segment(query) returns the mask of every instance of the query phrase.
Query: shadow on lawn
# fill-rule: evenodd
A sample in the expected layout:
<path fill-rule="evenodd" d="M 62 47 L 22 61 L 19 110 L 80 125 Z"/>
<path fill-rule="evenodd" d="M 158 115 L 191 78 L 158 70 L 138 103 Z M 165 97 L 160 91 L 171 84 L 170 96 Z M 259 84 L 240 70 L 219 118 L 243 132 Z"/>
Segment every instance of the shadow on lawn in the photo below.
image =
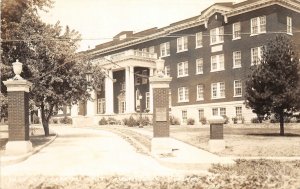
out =
<path fill-rule="evenodd" d="M 300 137 L 300 134 L 287 133 L 286 132 L 284 136 L 282 136 L 278 133 L 249 133 L 245 135 L 254 136 L 258 136 L 273 137 Z"/>

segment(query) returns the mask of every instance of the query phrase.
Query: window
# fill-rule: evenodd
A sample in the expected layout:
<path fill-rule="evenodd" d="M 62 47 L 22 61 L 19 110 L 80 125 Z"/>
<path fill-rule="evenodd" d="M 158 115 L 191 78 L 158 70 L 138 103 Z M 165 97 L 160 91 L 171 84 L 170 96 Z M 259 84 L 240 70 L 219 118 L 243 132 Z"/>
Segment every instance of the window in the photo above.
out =
<path fill-rule="evenodd" d="M 241 27 L 240 22 L 236 22 L 238 23 L 234 23 L 233 26 L 233 40 L 238 39 L 242 38 L 241 37 Z"/>
<path fill-rule="evenodd" d="M 215 116 L 226 116 L 226 108 L 221 107 L 219 108 L 212 108 L 212 115 Z"/>
<path fill-rule="evenodd" d="M 233 52 L 233 68 L 240 68 L 241 66 L 241 51 L 237 51 Z"/>
<path fill-rule="evenodd" d="M 197 59 L 196 62 L 196 74 L 203 74 L 203 58 L 199 58 L 201 59 Z"/>
<path fill-rule="evenodd" d="M 165 67 L 165 74 L 166 76 L 170 76 L 170 65 L 166 66 Z"/>
<path fill-rule="evenodd" d="M 266 16 L 262 16 L 260 17 L 256 17 L 251 19 L 251 35 L 259 34 L 261 33 L 265 33 L 266 31 Z"/>
<path fill-rule="evenodd" d="M 142 80 L 142 84 L 147 84 L 148 80 L 147 76 L 148 78 L 148 71 L 147 70 L 143 70 L 142 73 L 142 77 L 143 75 Z"/>
<path fill-rule="evenodd" d="M 287 32 L 288 34 L 292 34 L 292 18 L 291 17 L 287 17 Z"/>
<path fill-rule="evenodd" d="M 210 31 L 210 43 L 213 44 L 220 43 L 224 42 L 224 28 L 222 27 L 217 27 L 219 28 L 215 28 L 211 30 Z"/>
<path fill-rule="evenodd" d="M 221 71 L 224 70 L 224 55 L 222 54 L 218 55 L 211 56 L 211 72 L 217 71 Z"/>
<path fill-rule="evenodd" d="M 169 56 L 170 54 L 170 42 L 167 42 L 160 45 L 160 53 L 161 57 Z"/>
<path fill-rule="evenodd" d="M 177 39 L 177 52 L 181 52 L 187 50 L 188 48 L 188 37 L 186 36 L 178 38 Z"/>
<path fill-rule="evenodd" d="M 152 47 L 149 47 L 149 53 L 155 53 L 155 49 L 154 46 L 150 46 Z"/>
<path fill-rule="evenodd" d="M 204 113 L 204 109 L 200 109 L 198 110 L 199 122 L 200 122 L 205 118 Z"/>
<path fill-rule="evenodd" d="M 124 91 L 126 90 L 126 86 L 124 82 L 121 84 L 121 90 Z"/>
<path fill-rule="evenodd" d="M 219 82 L 217 83 L 212 83 L 211 86 L 212 99 L 225 98 L 225 83 L 223 82 Z"/>
<path fill-rule="evenodd" d="M 105 112 L 105 98 L 101 98 L 97 99 L 97 114 L 104 114 Z"/>
<path fill-rule="evenodd" d="M 146 92 L 146 109 L 148 109 L 149 111 L 150 107 L 150 92 Z"/>
<path fill-rule="evenodd" d="M 226 116 L 226 108 L 220 108 L 220 116 Z"/>
<path fill-rule="evenodd" d="M 242 95 L 242 84 L 241 80 L 235 80 L 234 83 L 234 97 L 241 97 Z"/>
<path fill-rule="evenodd" d="M 204 98 L 204 85 L 200 84 L 198 85 L 197 86 L 197 100 L 203 100 Z"/>
<path fill-rule="evenodd" d="M 126 102 L 125 101 L 121 101 L 120 104 L 120 113 L 125 113 L 126 107 Z"/>
<path fill-rule="evenodd" d="M 188 111 L 184 110 L 182 112 L 182 123 L 187 123 L 187 112 Z"/>
<path fill-rule="evenodd" d="M 202 41 L 202 32 L 198 32 L 197 34 L 196 32 L 196 48 L 202 47 L 203 46 Z"/>
<path fill-rule="evenodd" d="M 189 100 L 189 91 L 187 87 L 181 87 L 179 88 L 178 89 L 178 102 L 188 102 Z"/>
<path fill-rule="evenodd" d="M 235 107 L 236 111 L 236 117 L 238 120 L 242 120 L 242 108 L 240 105 L 239 107 Z"/>
<path fill-rule="evenodd" d="M 188 76 L 188 62 L 182 62 L 177 64 L 178 77 L 181 77 Z"/>
<path fill-rule="evenodd" d="M 135 85 L 140 85 L 141 83 L 141 77 L 139 76 L 140 74 L 140 72 L 136 72 L 135 75 Z"/>
<path fill-rule="evenodd" d="M 260 62 L 262 54 L 262 47 L 254 47 L 256 48 L 251 48 L 251 65 L 261 64 L 260 63 Z"/>

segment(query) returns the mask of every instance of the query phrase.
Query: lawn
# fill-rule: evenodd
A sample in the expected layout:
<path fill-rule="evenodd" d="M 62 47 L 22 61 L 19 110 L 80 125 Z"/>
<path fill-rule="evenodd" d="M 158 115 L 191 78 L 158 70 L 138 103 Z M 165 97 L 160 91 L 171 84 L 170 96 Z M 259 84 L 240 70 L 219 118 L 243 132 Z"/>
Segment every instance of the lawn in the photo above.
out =
<path fill-rule="evenodd" d="M 226 144 L 226 149 L 218 153 L 218 154 L 222 156 L 288 156 L 300 156 L 300 124 L 286 124 L 285 129 L 286 136 L 280 137 L 279 134 L 279 124 L 266 124 L 262 124 L 234 125 L 224 125 L 224 137 Z M 209 124 L 204 126 L 170 126 L 170 136 L 177 139 L 185 142 L 205 150 L 209 150 L 208 144 L 209 138 Z M 152 127 L 145 127 L 145 129 L 152 131 Z"/>

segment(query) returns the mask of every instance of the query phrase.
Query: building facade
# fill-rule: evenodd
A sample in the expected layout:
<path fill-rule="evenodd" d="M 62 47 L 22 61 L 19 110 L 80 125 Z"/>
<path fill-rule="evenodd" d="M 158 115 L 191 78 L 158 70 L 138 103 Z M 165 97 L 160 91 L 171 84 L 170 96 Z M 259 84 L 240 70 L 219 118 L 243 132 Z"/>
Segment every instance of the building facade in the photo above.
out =
<path fill-rule="evenodd" d="M 96 124 L 103 117 L 116 115 L 120 118 L 141 113 L 151 116 L 153 98 L 151 85 L 148 78 L 155 74 L 155 60 L 160 59 L 165 59 L 165 74 L 172 77 L 169 94 L 171 115 L 179 119 L 182 124 L 186 124 L 188 118 L 193 118 L 196 124 L 200 123 L 203 118 L 208 118 L 214 115 L 226 115 L 230 120 L 234 118 L 248 122 L 255 116 L 252 111 L 244 106 L 244 92 L 245 82 L 251 66 L 258 63 L 262 54 L 261 50 L 268 40 L 273 38 L 279 33 L 289 35 L 300 50 L 300 0 L 248 0 L 237 3 L 217 3 L 202 11 L 200 15 L 177 22 L 163 28 L 153 28 L 140 32 L 124 31 L 115 36 L 112 41 L 98 45 L 93 49 L 85 52 L 90 56 L 92 64 L 100 64 L 103 68 L 103 72 L 106 76 L 103 90 L 92 92 L 92 97 L 96 100 L 87 102 L 72 107 L 71 114 L 74 120 L 78 123 L 82 120 L 89 120 Z"/>

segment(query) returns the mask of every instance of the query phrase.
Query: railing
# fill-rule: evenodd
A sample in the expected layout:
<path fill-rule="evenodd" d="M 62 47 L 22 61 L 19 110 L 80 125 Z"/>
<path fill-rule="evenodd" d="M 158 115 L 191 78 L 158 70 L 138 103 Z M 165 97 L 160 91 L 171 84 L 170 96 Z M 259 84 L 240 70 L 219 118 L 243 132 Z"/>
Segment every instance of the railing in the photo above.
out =
<path fill-rule="evenodd" d="M 121 60 L 125 58 L 131 57 L 149 59 L 157 59 L 157 54 L 155 53 L 146 52 L 137 50 L 130 49 L 132 50 L 129 50 L 118 53 L 103 57 L 96 59 L 92 60 L 99 63 L 101 63 L 100 64 L 105 62 L 108 63 L 110 61 L 117 61 Z"/>

